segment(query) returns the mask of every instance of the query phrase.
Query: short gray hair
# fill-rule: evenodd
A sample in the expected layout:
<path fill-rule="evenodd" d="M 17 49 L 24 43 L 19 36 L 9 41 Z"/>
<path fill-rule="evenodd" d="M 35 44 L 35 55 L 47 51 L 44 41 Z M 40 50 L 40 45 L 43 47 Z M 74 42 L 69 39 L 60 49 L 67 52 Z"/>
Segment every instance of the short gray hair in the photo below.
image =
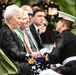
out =
<path fill-rule="evenodd" d="M 8 22 L 8 18 L 11 17 L 11 18 L 17 15 L 15 14 L 18 12 L 22 12 L 22 10 L 16 5 L 15 4 L 7 6 L 5 11 L 4 14 L 5 23 L 7 24 Z"/>

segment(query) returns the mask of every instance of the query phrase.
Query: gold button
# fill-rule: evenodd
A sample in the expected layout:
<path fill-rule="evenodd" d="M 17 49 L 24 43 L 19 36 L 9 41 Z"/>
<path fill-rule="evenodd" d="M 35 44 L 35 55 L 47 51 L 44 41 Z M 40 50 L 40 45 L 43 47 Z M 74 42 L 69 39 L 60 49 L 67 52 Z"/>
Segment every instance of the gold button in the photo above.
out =
<path fill-rule="evenodd" d="M 2 5 L 2 7 L 5 7 L 5 5 Z"/>
<path fill-rule="evenodd" d="M 4 10 L 1 11 L 4 12 Z"/>
<path fill-rule="evenodd" d="M 51 2 L 52 5 L 54 2 Z"/>
<path fill-rule="evenodd" d="M 47 15 L 47 10 L 45 10 L 45 15 Z"/>
<path fill-rule="evenodd" d="M 4 22 L 4 19 L 1 20 Z"/>
<path fill-rule="evenodd" d="M 46 8 L 49 6 L 45 5 Z"/>

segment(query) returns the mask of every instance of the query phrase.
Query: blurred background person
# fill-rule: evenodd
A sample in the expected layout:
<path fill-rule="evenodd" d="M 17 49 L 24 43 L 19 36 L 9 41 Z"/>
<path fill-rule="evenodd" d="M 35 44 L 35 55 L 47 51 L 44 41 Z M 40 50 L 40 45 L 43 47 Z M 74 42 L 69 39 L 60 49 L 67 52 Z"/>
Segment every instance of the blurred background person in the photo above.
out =
<path fill-rule="evenodd" d="M 4 18 L 3 14 L 7 6 L 11 5 L 12 3 L 7 0 L 0 0 L 0 30 L 1 28 L 4 24 Z"/>
<path fill-rule="evenodd" d="M 37 8 L 39 9 L 37 9 L 34 11 L 33 12 L 34 15 L 32 19 L 32 24 L 30 25 L 30 29 L 33 35 L 33 36 L 35 39 L 38 45 L 39 51 L 42 47 L 43 49 L 43 44 L 40 36 L 39 29 L 38 27 L 43 25 L 44 23 L 45 17 L 45 13 L 43 9 Z"/>
<path fill-rule="evenodd" d="M 11 5 L 7 7 L 4 13 L 4 17 L 5 21 L 6 24 L 1 28 L 0 33 L 0 37 L 1 35 L 0 40 L 0 45 L 3 51 L 6 55 L 12 62 L 16 67 L 18 71 L 17 74 L 18 75 L 31 75 L 31 68 L 27 61 L 26 52 L 26 50 L 23 43 L 20 39 L 19 37 L 18 39 L 18 37 L 14 31 L 16 29 L 21 27 L 19 26 L 23 24 L 22 15 L 23 11 L 17 6 L 15 5 Z"/>
<path fill-rule="evenodd" d="M 59 5 L 58 4 L 53 2 L 49 0 L 41 0 L 40 2 L 36 3 L 35 3 L 32 5 L 33 9 L 36 5 L 37 6 L 45 10 L 46 17 L 47 23 L 46 27 L 47 25 L 45 33 L 41 34 L 41 38 L 44 45 L 46 47 L 51 50 L 52 50 L 54 41 L 55 39 L 56 33 L 54 23 L 55 18 L 58 16 L 57 10 L 61 10 L 59 9 Z"/>

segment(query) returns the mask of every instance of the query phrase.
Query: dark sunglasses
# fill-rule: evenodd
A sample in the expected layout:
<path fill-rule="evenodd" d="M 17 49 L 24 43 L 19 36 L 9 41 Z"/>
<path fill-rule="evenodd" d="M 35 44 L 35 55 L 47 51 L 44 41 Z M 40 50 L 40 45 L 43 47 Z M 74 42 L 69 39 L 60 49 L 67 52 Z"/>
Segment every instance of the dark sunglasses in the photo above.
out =
<path fill-rule="evenodd" d="M 32 16 L 33 18 L 34 14 L 28 13 L 28 16 Z"/>

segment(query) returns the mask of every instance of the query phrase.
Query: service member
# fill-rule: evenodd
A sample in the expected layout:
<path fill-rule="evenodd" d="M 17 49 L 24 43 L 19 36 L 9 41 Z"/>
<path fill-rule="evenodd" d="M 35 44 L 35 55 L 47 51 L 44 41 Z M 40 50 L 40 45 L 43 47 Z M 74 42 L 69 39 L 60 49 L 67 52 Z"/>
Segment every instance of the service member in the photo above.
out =
<path fill-rule="evenodd" d="M 61 66 L 60 66 L 55 69 L 54 70 L 54 71 L 50 69 L 44 71 L 39 75 L 76 75 L 76 35 L 75 35 L 71 32 L 72 28 L 74 28 L 76 25 L 74 24 L 76 17 L 70 15 L 63 12 L 60 12 L 59 10 L 59 16 L 57 20 L 56 28 L 56 32 L 57 31 L 60 33 L 56 36 L 54 44 L 54 47 L 51 53 L 49 55 L 48 53 L 49 59 L 46 59 L 50 61 L 50 63 L 56 63 L 54 64 L 58 63 L 61 63 L 63 65 Z"/>
<path fill-rule="evenodd" d="M 0 3 L 0 30 L 1 28 L 4 24 L 4 18 L 3 14 L 7 6 L 11 5 L 13 3 L 9 2 L 7 1 L 9 0 L 1 0 Z"/>

